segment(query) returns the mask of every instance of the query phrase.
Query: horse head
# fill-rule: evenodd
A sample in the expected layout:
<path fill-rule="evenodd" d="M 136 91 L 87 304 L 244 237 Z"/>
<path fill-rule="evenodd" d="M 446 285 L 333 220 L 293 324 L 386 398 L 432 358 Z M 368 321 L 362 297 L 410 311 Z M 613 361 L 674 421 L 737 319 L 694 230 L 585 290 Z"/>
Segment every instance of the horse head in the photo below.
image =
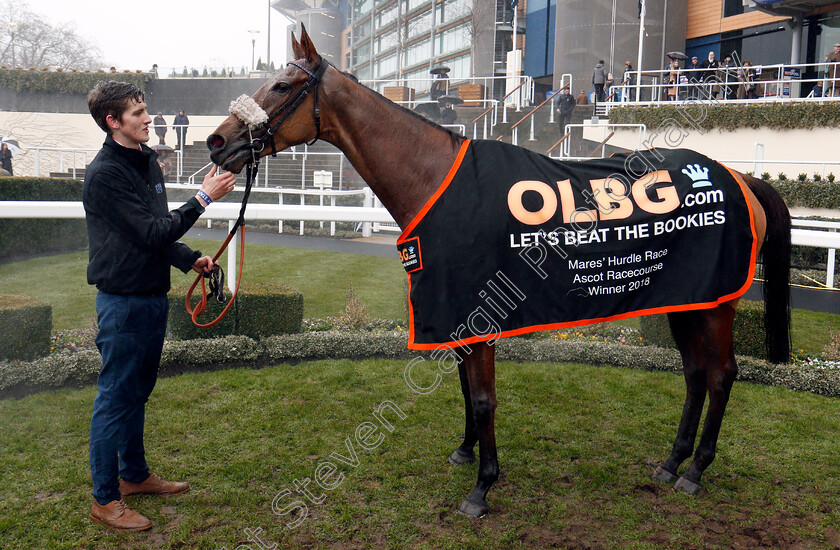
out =
<path fill-rule="evenodd" d="M 329 65 L 317 52 L 303 24 L 299 43 L 292 35 L 292 45 L 295 58 L 263 85 L 251 97 L 244 95 L 231 103 L 231 114 L 206 140 L 212 162 L 224 169 L 238 174 L 245 165 L 257 158 L 283 150 L 291 146 L 315 140 L 320 136 L 320 116 L 318 106 L 319 83 Z"/>

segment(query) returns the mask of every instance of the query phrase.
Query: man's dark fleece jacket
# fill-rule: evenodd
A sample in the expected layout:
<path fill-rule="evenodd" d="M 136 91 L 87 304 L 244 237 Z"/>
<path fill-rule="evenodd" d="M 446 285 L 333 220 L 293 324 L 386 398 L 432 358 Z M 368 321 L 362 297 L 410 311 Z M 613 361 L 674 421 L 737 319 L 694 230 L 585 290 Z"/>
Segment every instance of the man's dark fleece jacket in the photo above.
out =
<path fill-rule="evenodd" d="M 201 254 L 176 241 L 186 233 L 205 210 L 194 196 L 176 210 L 169 211 L 163 180 L 156 153 L 143 144 L 140 149 L 130 149 L 118 144 L 110 135 L 86 172 L 83 190 L 83 197 L 90 247 L 87 273 L 88 283 L 93 284 L 101 291 L 114 294 L 163 295 L 170 289 L 170 266 L 175 266 L 186 274 Z"/>

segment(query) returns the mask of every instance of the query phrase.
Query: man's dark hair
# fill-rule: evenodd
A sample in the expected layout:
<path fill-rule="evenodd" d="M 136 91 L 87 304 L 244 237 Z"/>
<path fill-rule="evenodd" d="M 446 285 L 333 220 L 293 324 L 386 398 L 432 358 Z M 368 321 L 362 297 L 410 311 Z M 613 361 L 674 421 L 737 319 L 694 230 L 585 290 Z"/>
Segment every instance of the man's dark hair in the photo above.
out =
<path fill-rule="evenodd" d="M 108 114 L 120 121 L 122 115 L 129 107 L 131 101 L 138 102 L 144 102 L 144 92 L 136 86 L 130 83 L 114 81 L 99 81 L 87 95 L 87 101 L 90 112 L 97 125 L 106 133 L 111 134 L 111 130 L 106 121 Z"/>

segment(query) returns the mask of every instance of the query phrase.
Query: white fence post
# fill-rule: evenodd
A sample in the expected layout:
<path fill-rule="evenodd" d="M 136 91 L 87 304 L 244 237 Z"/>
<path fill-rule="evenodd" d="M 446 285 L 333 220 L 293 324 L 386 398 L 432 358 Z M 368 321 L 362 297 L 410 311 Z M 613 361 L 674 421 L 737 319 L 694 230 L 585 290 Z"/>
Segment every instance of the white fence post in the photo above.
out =
<path fill-rule="evenodd" d="M 278 220 L 278 229 L 280 234 L 284 233 L 283 232 L 283 220 L 281 219 L 282 220 Z M 283 194 L 281 191 L 278 195 L 278 197 L 279 205 L 283 206 Z"/>
<path fill-rule="evenodd" d="M 834 288 L 835 261 L 835 256 L 836 250 L 833 248 L 829 248 L 828 251 L 827 267 L 826 282 L 826 286 L 830 288 Z M 832 228 L 830 231 L 835 232 Z"/>
<path fill-rule="evenodd" d="M 373 193 L 369 187 L 366 187 L 362 190 L 364 191 L 363 200 L 363 207 L 369 208 L 373 206 Z M 371 224 L 370 222 L 363 222 L 362 227 L 362 236 L 366 238 L 371 236 L 372 233 Z"/>

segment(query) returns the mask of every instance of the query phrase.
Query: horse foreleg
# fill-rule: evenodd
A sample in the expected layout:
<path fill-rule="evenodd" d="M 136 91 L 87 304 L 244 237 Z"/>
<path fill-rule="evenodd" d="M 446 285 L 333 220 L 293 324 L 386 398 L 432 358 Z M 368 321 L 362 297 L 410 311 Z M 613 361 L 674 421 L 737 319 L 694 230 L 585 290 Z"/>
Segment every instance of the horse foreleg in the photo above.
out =
<path fill-rule="evenodd" d="M 478 433 L 474 417 L 470 392 L 470 386 L 464 359 L 462 354 L 462 358 L 458 365 L 458 369 L 462 392 L 465 404 L 465 420 L 464 439 L 461 445 L 448 458 L 449 462 L 455 465 L 460 465 L 475 462 L 475 454 L 473 449 L 478 439 Z"/>
<path fill-rule="evenodd" d="M 686 396 L 683 411 L 672 450 L 669 458 L 654 470 L 653 477 L 661 482 L 674 483 L 678 478 L 678 468 L 692 454 L 706 396 L 706 377 L 703 369 L 705 362 L 703 358 L 703 343 L 699 340 L 701 333 L 701 325 L 697 311 L 684 313 L 670 313 L 668 317 L 672 333 L 681 355 L 686 386 Z"/>
<path fill-rule="evenodd" d="M 462 358 L 469 386 L 471 407 L 479 444 L 479 467 L 477 483 L 474 489 L 460 505 L 459 511 L 470 516 L 481 517 L 489 511 L 489 506 L 486 501 L 486 494 L 498 477 L 499 471 L 495 440 L 494 418 L 496 405 L 494 359 L 495 347 L 482 343 L 472 346 L 472 354 L 463 354 Z"/>

